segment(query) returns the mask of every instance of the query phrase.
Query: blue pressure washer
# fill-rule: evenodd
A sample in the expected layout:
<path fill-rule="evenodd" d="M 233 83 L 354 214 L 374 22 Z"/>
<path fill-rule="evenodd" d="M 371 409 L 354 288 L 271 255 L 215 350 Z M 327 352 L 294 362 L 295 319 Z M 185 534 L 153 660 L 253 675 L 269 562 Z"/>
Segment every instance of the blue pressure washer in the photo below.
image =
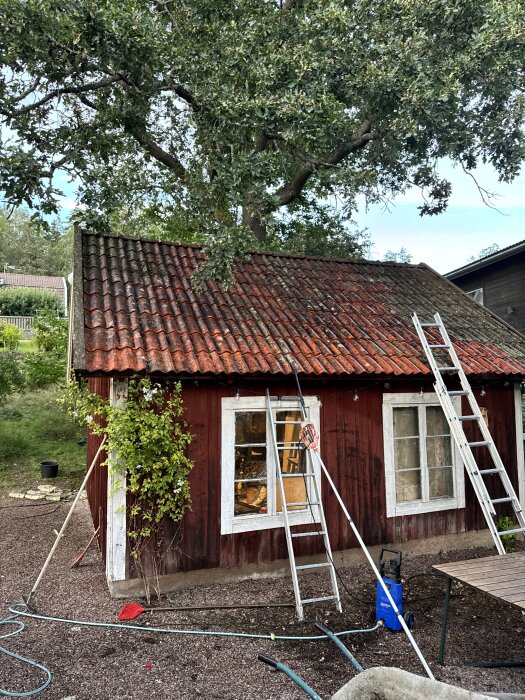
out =
<path fill-rule="evenodd" d="M 379 572 L 397 608 L 402 615 L 405 622 L 410 629 L 413 626 L 414 618 L 410 612 L 403 612 L 403 588 L 401 574 L 402 552 L 399 550 L 382 548 L 380 556 Z M 376 621 L 382 621 L 387 628 L 393 631 L 401 631 L 402 626 L 383 589 L 378 581 L 376 593 Z M 390 559 L 384 560 L 384 552 L 394 553 L 397 557 Z"/>

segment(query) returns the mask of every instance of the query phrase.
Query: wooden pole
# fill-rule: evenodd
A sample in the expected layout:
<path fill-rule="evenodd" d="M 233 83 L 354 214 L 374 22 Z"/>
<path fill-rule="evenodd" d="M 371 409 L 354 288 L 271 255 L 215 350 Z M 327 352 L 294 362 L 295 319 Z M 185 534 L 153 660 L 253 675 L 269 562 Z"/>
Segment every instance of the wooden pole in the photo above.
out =
<path fill-rule="evenodd" d="M 107 435 L 105 435 L 95 455 L 75 498 L 60 530 L 44 564 L 26 601 L 26 605 L 30 608 L 30 603 L 44 574 L 47 569 L 64 531 L 80 498 L 80 496 L 86 485 L 89 479 L 104 445 L 107 440 Z"/>

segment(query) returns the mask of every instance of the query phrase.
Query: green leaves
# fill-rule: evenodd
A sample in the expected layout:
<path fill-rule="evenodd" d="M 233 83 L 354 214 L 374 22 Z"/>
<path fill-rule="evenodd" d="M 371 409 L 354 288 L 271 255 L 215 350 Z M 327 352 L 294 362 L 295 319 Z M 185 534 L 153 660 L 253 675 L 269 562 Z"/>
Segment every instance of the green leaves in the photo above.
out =
<path fill-rule="evenodd" d="M 126 475 L 126 489 L 130 495 L 128 499 L 128 535 L 131 541 L 132 556 L 138 557 L 146 541 L 159 531 L 166 517 L 178 524 L 191 503 L 191 497 L 188 477 L 193 465 L 186 454 L 186 450 L 193 438 L 182 421 L 183 409 L 180 383 L 165 385 L 154 384 L 148 379 L 133 378 L 129 382 L 128 399 L 122 407 L 111 406 L 107 401 L 72 382 L 68 386 L 61 402 L 76 419 L 86 424 L 93 433 L 98 435 L 107 434 L 107 450 L 109 467 Z"/>
<path fill-rule="evenodd" d="M 372 200 L 394 197 L 417 179 L 422 187 L 422 213 L 439 213 L 446 207 L 451 188 L 434 173 L 436 161 L 445 156 L 471 170 L 479 162 L 491 162 L 505 180 L 515 177 L 523 160 L 525 13 L 522 0 L 370 0 L 318 2 L 305 0 L 284 10 L 278 2 L 190 0 L 182 4 L 82 0 L 65 6 L 57 0 L 4 0 L 0 2 L 1 61 L 0 116 L 9 127 L 0 159 L 0 183 L 10 204 L 30 203 L 47 213 L 57 207 L 53 173 L 65 171 L 80 182 L 79 198 L 86 209 L 80 214 L 89 225 L 103 228 L 120 209 L 155 212 L 159 223 L 177 213 L 211 243 L 209 274 L 227 279 L 232 250 L 251 232 L 258 247 L 265 247 L 277 223 L 290 225 L 284 238 L 291 238 L 304 217 L 312 216 L 311 201 L 337 198 L 350 213 L 358 193 Z M 368 138 L 356 141 L 364 125 L 369 125 Z"/>

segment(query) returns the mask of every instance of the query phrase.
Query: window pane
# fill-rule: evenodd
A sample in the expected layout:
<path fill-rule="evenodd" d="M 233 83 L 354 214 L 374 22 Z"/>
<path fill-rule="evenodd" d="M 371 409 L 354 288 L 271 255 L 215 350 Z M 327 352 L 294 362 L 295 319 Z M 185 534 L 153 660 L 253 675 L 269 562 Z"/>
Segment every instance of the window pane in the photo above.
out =
<path fill-rule="evenodd" d="M 419 468 L 420 466 L 419 438 L 394 439 L 395 467 L 396 471 L 404 469 Z"/>
<path fill-rule="evenodd" d="M 286 502 L 287 504 L 294 503 L 307 503 L 307 493 L 305 479 L 301 476 L 300 476 L 283 479 L 283 484 Z M 276 491 L 277 512 L 282 512 L 282 507 L 281 494 L 279 485 L 277 483 Z M 308 505 L 302 506 L 288 506 L 288 510 L 303 510 L 309 507 Z"/>
<path fill-rule="evenodd" d="M 396 472 L 395 478 L 396 482 L 396 502 L 399 503 L 410 501 L 418 500 L 422 498 L 421 483 L 421 474 L 420 470 L 405 470 L 407 471 Z"/>
<path fill-rule="evenodd" d="M 239 482 L 234 483 L 235 492 L 234 511 L 235 516 L 251 515 L 267 512 L 267 487 L 266 480 L 261 481 Z"/>
<path fill-rule="evenodd" d="M 235 479 L 243 480 L 263 477 L 266 479 L 267 474 L 266 455 L 266 448 L 262 446 L 248 446 L 244 447 L 235 447 Z"/>
<path fill-rule="evenodd" d="M 277 441 L 288 443 L 292 442 L 296 443 L 298 440 L 301 427 L 299 423 L 302 419 L 301 412 L 297 410 L 283 410 L 279 411 L 276 411 L 276 422 L 288 421 L 288 425 L 281 424 L 277 425 L 276 428 Z"/>
<path fill-rule="evenodd" d="M 448 466 L 452 466 L 452 457 L 451 440 L 450 436 L 441 436 L 437 437 L 427 437 L 427 465 L 429 468 L 433 467 Z"/>
<path fill-rule="evenodd" d="M 429 486 L 430 498 L 433 499 L 447 497 L 454 497 L 454 488 L 453 467 L 444 467 L 442 468 L 433 468 L 429 469 Z"/>
<path fill-rule="evenodd" d="M 431 436 L 442 435 L 450 435 L 450 430 L 446 418 L 441 407 L 439 406 L 426 407 L 427 435 Z"/>
<path fill-rule="evenodd" d="M 301 425 L 299 423 L 302 419 L 301 412 L 297 410 L 276 411 L 276 421 L 288 421 L 288 425 L 282 424 L 276 425 L 276 430 L 279 458 L 282 473 L 305 473 L 306 457 L 305 450 L 299 450 L 297 447 Z"/>
<path fill-rule="evenodd" d="M 411 437 L 419 435 L 418 422 L 418 411 L 417 407 L 393 408 L 393 421 L 394 437 Z"/>
<path fill-rule="evenodd" d="M 266 413 L 262 411 L 252 412 L 236 412 L 235 417 L 235 441 L 236 445 L 249 444 L 266 444 Z"/>

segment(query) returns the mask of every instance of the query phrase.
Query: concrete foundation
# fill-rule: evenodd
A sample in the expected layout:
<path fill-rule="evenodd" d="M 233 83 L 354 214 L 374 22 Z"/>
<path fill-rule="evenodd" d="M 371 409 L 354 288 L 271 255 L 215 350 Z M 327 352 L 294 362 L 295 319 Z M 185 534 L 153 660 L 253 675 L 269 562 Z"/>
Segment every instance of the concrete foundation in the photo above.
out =
<path fill-rule="evenodd" d="M 153 589 L 164 593 L 190 587 L 211 585 L 249 579 L 289 576 L 290 572 L 288 559 L 273 561 L 239 567 L 203 569 L 164 575 L 151 581 Z M 372 546 L 368 549 L 374 561 L 378 561 L 382 547 L 392 547 L 403 550 L 404 556 L 413 556 L 458 550 L 482 546 L 491 546 L 493 542 L 488 530 L 481 530 L 411 541 Z M 142 578 L 108 582 L 111 597 L 116 598 L 140 597 L 145 594 Z M 334 562 L 337 568 L 367 563 L 361 548 L 354 548 L 333 553 Z M 315 563 L 323 560 L 323 556 L 299 557 L 296 563 L 301 564 Z"/>

